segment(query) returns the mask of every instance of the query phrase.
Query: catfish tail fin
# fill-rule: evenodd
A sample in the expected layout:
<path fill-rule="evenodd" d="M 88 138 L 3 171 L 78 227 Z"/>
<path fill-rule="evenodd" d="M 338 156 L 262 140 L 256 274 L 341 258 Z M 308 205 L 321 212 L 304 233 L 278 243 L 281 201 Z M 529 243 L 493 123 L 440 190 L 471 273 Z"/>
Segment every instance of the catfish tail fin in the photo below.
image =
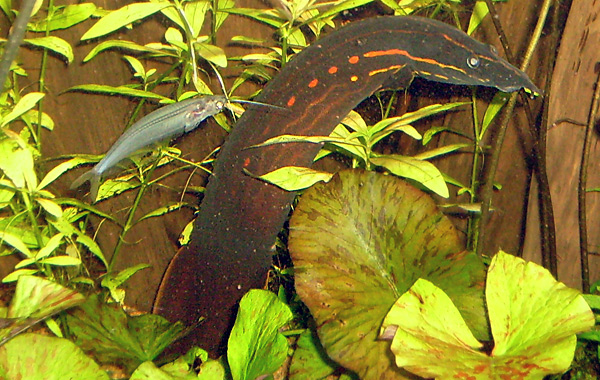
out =
<path fill-rule="evenodd" d="M 90 184 L 90 196 L 93 202 L 96 198 L 100 184 L 100 179 L 101 175 L 97 173 L 95 169 L 91 169 L 80 176 L 71 183 L 70 189 L 75 189 L 79 187 L 89 180 Z"/>

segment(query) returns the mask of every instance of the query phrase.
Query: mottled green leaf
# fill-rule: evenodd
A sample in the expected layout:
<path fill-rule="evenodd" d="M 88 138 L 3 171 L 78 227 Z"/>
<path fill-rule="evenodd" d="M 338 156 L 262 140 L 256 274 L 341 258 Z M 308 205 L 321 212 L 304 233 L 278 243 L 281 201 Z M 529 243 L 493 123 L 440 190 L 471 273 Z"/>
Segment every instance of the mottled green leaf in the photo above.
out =
<path fill-rule="evenodd" d="M 320 343 L 315 331 L 307 329 L 300 336 L 297 341 L 292 360 L 290 364 L 289 375 L 289 380 L 306 380 L 323 379 L 330 375 L 337 370 L 339 370 L 339 366 L 328 357 Z"/>
<path fill-rule="evenodd" d="M 3 379 L 52 380 L 76 379 L 97 380 L 109 380 L 108 375 L 91 359 L 84 354 L 78 346 L 66 339 L 53 337 L 30 333 L 16 337 L 0 348 L 0 375 Z"/>
<path fill-rule="evenodd" d="M 125 6 L 117 10 L 112 11 L 103 17 L 85 33 L 81 38 L 82 41 L 103 36 L 115 31 L 136 21 L 138 21 L 151 15 L 167 7 L 172 6 L 169 2 L 159 2 L 153 3 L 147 2 L 145 3 L 133 3 Z"/>
<path fill-rule="evenodd" d="M 431 197 L 394 176 L 357 170 L 340 172 L 327 184 L 317 184 L 306 191 L 300 199 L 290 221 L 289 249 L 294 263 L 297 292 L 315 319 L 320 339 L 329 357 L 365 379 L 407 379 L 409 374 L 397 368 L 389 354 L 389 342 L 378 341 L 379 329 L 384 318 L 396 300 L 419 278 L 426 278 L 445 290 L 459 307 L 476 336 L 484 339 L 488 337 L 483 302 L 484 265 L 476 255 L 465 251 L 460 236 L 449 220 L 441 214 Z"/>
<path fill-rule="evenodd" d="M 130 372 L 143 362 L 153 360 L 171 343 L 177 338 L 183 329 L 183 325 L 179 323 L 172 324 L 158 315 L 149 314 L 133 317 L 128 316 L 120 307 L 100 302 L 96 296 L 92 296 L 79 308 L 71 312 L 67 319 L 69 326 L 77 344 L 86 352 L 91 354 L 101 363 L 124 365 Z"/>
<path fill-rule="evenodd" d="M 218 66 L 223 68 L 227 67 L 227 57 L 223 49 L 217 46 L 209 44 L 203 43 L 195 43 L 194 46 L 199 56 L 212 63 Z"/>
<path fill-rule="evenodd" d="M 228 341 L 227 357 L 233 380 L 253 380 L 265 375 L 273 374 L 283 363 L 287 356 L 288 346 L 287 339 L 278 331 L 292 320 L 293 315 L 289 307 L 279 300 L 276 295 L 268 291 L 255 289 L 248 292 L 241 300 L 237 317 Z"/>
<path fill-rule="evenodd" d="M 500 251 L 492 260 L 487 276 L 486 291 L 489 318 L 495 345 L 490 354 L 483 350 L 483 345 L 475 339 L 459 313 L 445 293 L 428 281 L 420 280 L 407 292 L 400 297 L 384 321 L 382 328 L 384 338 L 393 340 L 391 348 L 395 355 L 397 364 L 422 377 L 441 379 L 466 378 L 476 380 L 497 380 L 508 379 L 541 380 L 547 375 L 566 371 L 571 364 L 576 346 L 576 334 L 594 327 L 594 316 L 579 291 L 567 287 L 553 278 L 549 271 L 534 263 L 530 263 Z"/>

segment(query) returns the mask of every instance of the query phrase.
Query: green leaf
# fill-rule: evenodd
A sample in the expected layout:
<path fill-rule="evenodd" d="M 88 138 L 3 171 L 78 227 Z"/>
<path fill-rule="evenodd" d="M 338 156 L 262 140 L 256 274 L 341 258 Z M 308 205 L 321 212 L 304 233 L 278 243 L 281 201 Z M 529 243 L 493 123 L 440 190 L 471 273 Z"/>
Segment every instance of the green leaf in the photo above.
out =
<path fill-rule="evenodd" d="M 373 0 L 347 0 L 338 3 L 315 17 L 314 17 L 305 23 L 309 24 L 317 20 L 320 20 L 331 17 L 336 16 L 344 11 L 362 6 L 373 2 Z"/>
<path fill-rule="evenodd" d="M 484 311 L 483 294 L 484 268 L 481 258 L 464 250 L 462 239 L 452 224 L 438 209 L 430 196 L 393 176 L 359 170 L 340 171 L 328 184 L 317 184 L 305 192 L 300 199 L 290 221 L 289 249 L 294 263 L 296 290 L 314 317 L 320 340 L 329 357 L 346 368 L 353 370 L 363 379 L 406 379 L 410 376 L 397 368 L 389 354 L 389 343 L 378 340 L 378 332 L 382 321 L 396 300 L 419 278 L 426 278 L 445 290 L 457 305 L 478 337 L 487 338 L 486 316 Z"/>
<path fill-rule="evenodd" d="M 495 118 L 497 117 L 501 110 L 507 102 L 509 98 L 508 94 L 498 91 L 494 96 L 492 100 L 488 106 L 485 112 L 481 127 L 480 139 L 483 139 L 488 129 Z"/>
<path fill-rule="evenodd" d="M 452 153 L 464 148 L 472 148 L 472 144 L 452 144 L 433 149 L 427 151 L 414 156 L 412 157 L 421 160 L 426 160 L 442 156 L 447 154 Z"/>
<path fill-rule="evenodd" d="M 120 286 L 124 283 L 132 276 L 139 271 L 147 268 L 152 267 L 148 264 L 139 264 L 132 267 L 127 268 L 117 273 L 118 274 L 109 273 L 103 278 L 101 282 L 101 286 L 107 288 L 111 294 L 111 297 L 117 302 L 121 304 L 124 302 L 124 293 L 118 291 Z"/>
<path fill-rule="evenodd" d="M 33 275 L 39 272 L 38 270 L 34 269 L 20 269 L 12 272 L 3 278 L 2 281 L 4 283 L 8 283 L 16 281 L 22 276 L 31 275 Z"/>
<path fill-rule="evenodd" d="M 227 67 L 227 58 L 225 53 L 223 49 L 217 46 L 209 44 L 203 43 L 195 43 L 194 46 L 198 54 L 204 59 L 218 66 L 223 68 Z"/>
<path fill-rule="evenodd" d="M 197 38 L 201 30 L 205 20 L 206 13 L 210 7 L 210 1 L 203 0 L 205 1 L 197 1 L 189 2 L 185 3 L 184 11 L 187 20 L 190 24 L 191 29 L 193 33 L 192 38 Z"/>
<path fill-rule="evenodd" d="M 103 17 L 84 34 L 81 38 L 82 41 L 103 36 L 115 31 L 136 21 L 138 21 L 172 5 L 168 2 L 149 3 L 133 3 L 125 6 L 117 10 L 112 11 Z"/>
<path fill-rule="evenodd" d="M 27 257 L 32 257 L 32 254 L 23 241 L 17 236 L 6 231 L 0 231 L 0 243 L 11 246 L 21 253 Z"/>
<path fill-rule="evenodd" d="M 107 85 L 87 84 L 70 87 L 67 91 L 79 91 L 105 94 L 130 96 L 134 97 L 155 99 L 166 100 L 170 100 L 167 97 L 147 91 L 134 89 L 129 87 L 123 86 L 116 86 L 116 87 Z"/>
<path fill-rule="evenodd" d="M 16 337 L 0 348 L 0 376 L 5 379 L 50 380 L 78 379 L 95 380 L 109 380 L 108 375 L 92 360 L 83 353 L 80 348 L 70 341 L 65 339 L 30 333 Z"/>
<path fill-rule="evenodd" d="M 143 65 L 142 64 L 137 58 L 131 56 L 125 55 L 122 57 L 129 63 L 133 70 L 135 75 L 140 77 L 143 78 L 146 76 L 146 72 Z"/>
<path fill-rule="evenodd" d="M 14 107 L 9 114 L 5 115 L 2 119 L 2 123 L 0 124 L 0 128 L 6 126 L 6 125 L 32 109 L 45 95 L 44 93 L 36 92 L 31 92 L 22 97 L 17 103 Z"/>
<path fill-rule="evenodd" d="M 172 324 L 160 316 L 149 314 L 133 317 L 127 316 L 121 308 L 113 304 L 109 305 L 98 300 L 97 296 L 93 296 L 66 318 L 76 343 L 85 351 L 91 354 L 101 363 L 123 365 L 131 372 L 142 362 L 154 360 L 171 342 L 178 338 L 183 329 L 183 325 L 179 323 Z"/>
<path fill-rule="evenodd" d="M 89 163 L 89 159 L 80 157 L 76 157 L 69 160 L 58 165 L 49 171 L 45 176 L 40 182 L 36 190 L 38 191 L 43 189 L 57 179 L 63 174 L 69 170 L 83 164 Z"/>
<path fill-rule="evenodd" d="M 467 33 L 468 35 L 472 35 L 479 26 L 483 20 L 489 13 L 489 8 L 484 0 L 477 0 L 473 8 L 469 22 Z"/>
<path fill-rule="evenodd" d="M 58 37 L 54 36 L 47 36 L 31 39 L 24 39 L 24 42 L 34 46 L 42 47 L 49 50 L 62 56 L 66 59 L 69 64 L 73 61 L 74 57 L 72 48 L 70 44 L 66 41 Z"/>
<path fill-rule="evenodd" d="M 62 208 L 56 203 L 52 200 L 39 197 L 34 198 L 38 204 L 49 214 L 59 219 L 62 214 Z"/>
<path fill-rule="evenodd" d="M 397 155 L 384 155 L 386 156 L 371 157 L 370 162 L 375 165 L 383 167 L 398 176 L 414 180 L 435 193 L 445 198 L 449 198 L 449 191 L 443 176 L 439 170 L 432 164 L 426 161 L 412 157 Z"/>
<path fill-rule="evenodd" d="M 136 221 L 136 224 L 144 220 L 149 218 L 161 216 L 174 211 L 178 210 L 187 205 L 187 202 L 173 202 L 169 204 L 158 208 L 149 212 Z"/>
<path fill-rule="evenodd" d="M 268 291 L 255 289 L 248 292 L 241 300 L 237 317 L 228 342 L 227 357 L 233 380 L 254 380 L 261 376 L 274 373 L 283 363 L 287 357 L 288 345 L 286 338 L 278 331 L 292 320 L 293 315 L 289 307 L 279 300 L 276 295 Z"/>
<path fill-rule="evenodd" d="M 61 311 L 75 306 L 84 302 L 84 297 L 80 294 L 72 290 L 66 288 L 54 282 L 41 278 L 24 274 L 18 277 L 15 293 L 6 313 L 6 319 L 3 321 L 6 326 L 0 330 L 0 346 L 7 340 L 37 323 Z"/>
<path fill-rule="evenodd" d="M 48 265 L 61 266 L 77 266 L 81 265 L 81 260 L 77 258 L 69 256 L 61 255 L 62 256 L 57 256 L 51 257 L 41 260 L 40 259 L 40 264 Z"/>
<path fill-rule="evenodd" d="M 285 167 L 281 167 L 263 175 L 256 177 L 281 188 L 287 191 L 298 191 L 309 187 L 320 181 L 327 182 L 330 180 L 333 174 L 304 167 L 287 166 Z"/>
<path fill-rule="evenodd" d="M 83 233 L 79 233 L 77 237 L 76 242 L 83 245 L 93 254 L 99 259 L 101 260 L 105 267 L 108 267 L 108 264 L 105 258 L 101 249 L 93 239 L 87 235 Z"/>
<path fill-rule="evenodd" d="M 65 29 L 84 21 L 91 17 L 96 10 L 95 4 L 91 3 L 82 3 L 80 4 L 72 4 L 58 10 L 53 14 L 50 20 L 45 17 L 34 23 L 30 23 L 28 27 L 29 31 L 40 32 L 53 31 L 61 29 Z"/>
<path fill-rule="evenodd" d="M 302 333 L 297 341 L 293 356 L 290 365 L 289 374 L 289 378 L 295 380 L 303 380 L 324 379 L 340 368 L 339 366 L 328 357 L 320 343 L 315 331 L 308 329 Z"/>
<path fill-rule="evenodd" d="M 62 242 L 65 235 L 61 233 L 58 233 L 48 240 L 46 244 L 41 248 L 35 256 L 35 259 L 38 260 L 46 257 L 50 255 L 59 247 Z"/>
<path fill-rule="evenodd" d="M 110 49 L 116 49 L 135 52 L 140 53 L 145 53 L 152 54 L 160 56 L 173 56 L 173 54 L 165 51 L 153 48 L 147 46 L 143 46 L 131 41 L 121 40 L 110 40 L 101 43 L 94 47 L 83 60 L 83 62 L 87 62 L 93 58 L 102 51 Z"/>
<path fill-rule="evenodd" d="M 215 20 L 215 30 L 219 30 L 229 15 L 228 13 L 220 11 L 222 10 L 235 7 L 235 0 L 217 0 L 218 10 L 213 9 Z"/>
<path fill-rule="evenodd" d="M 576 345 L 576 334 L 590 329 L 594 324 L 594 316 L 579 291 L 567 287 L 554 279 L 550 272 L 538 265 L 507 254 L 501 251 L 492 259 L 486 282 L 486 297 L 490 322 L 495 345 L 490 355 L 482 350 L 482 346 L 471 334 L 458 311 L 443 291 L 424 280 L 419 280 L 411 290 L 400 297 L 385 320 L 382 329 L 386 338 L 393 336 L 392 351 L 396 357 L 397 364 L 422 377 L 445 379 L 466 377 L 475 380 L 496 380 L 517 378 L 525 380 L 542 380 L 546 375 L 565 372 L 571 363 Z"/>

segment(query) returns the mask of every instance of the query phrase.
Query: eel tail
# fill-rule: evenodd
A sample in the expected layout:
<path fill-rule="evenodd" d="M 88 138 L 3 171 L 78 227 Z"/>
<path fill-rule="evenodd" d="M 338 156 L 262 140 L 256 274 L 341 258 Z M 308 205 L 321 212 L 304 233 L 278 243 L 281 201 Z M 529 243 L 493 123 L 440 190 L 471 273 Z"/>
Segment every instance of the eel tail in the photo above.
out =
<path fill-rule="evenodd" d="M 100 179 L 101 175 L 94 169 L 91 169 L 80 176 L 71 183 L 70 189 L 74 189 L 78 188 L 86 182 L 89 181 L 90 183 L 90 197 L 94 202 L 97 196 L 100 183 Z"/>

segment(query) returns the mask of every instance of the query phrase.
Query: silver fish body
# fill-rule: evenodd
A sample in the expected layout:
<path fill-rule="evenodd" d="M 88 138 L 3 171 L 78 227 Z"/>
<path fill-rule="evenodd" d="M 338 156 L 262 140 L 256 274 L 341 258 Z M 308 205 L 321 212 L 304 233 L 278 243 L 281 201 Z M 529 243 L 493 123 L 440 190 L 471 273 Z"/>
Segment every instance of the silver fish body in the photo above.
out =
<path fill-rule="evenodd" d="M 110 169 L 137 151 L 158 142 L 170 139 L 193 130 L 199 126 L 202 121 L 221 112 L 228 102 L 225 96 L 216 95 L 193 99 L 189 99 L 160 108 L 143 117 L 124 132 L 112 146 L 101 161 L 96 164 L 93 168 L 76 179 L 71 185 L 71 189 L 77 188 L 87 181 L 90 181 L 90 193 L 92 200 L 95 200 L 102 176 Z"/>

